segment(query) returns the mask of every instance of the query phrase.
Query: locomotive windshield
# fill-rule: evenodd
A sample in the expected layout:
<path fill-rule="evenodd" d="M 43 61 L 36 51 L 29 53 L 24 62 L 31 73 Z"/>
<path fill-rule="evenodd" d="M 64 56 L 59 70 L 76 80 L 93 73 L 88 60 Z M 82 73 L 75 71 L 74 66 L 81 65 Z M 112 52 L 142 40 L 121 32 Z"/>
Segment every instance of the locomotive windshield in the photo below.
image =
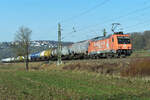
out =
<path fill-rule="evenodd" d="M 118 44 L 130 44 L 130 40 L 129 37 L 117 37 L 118 39 Z"/>

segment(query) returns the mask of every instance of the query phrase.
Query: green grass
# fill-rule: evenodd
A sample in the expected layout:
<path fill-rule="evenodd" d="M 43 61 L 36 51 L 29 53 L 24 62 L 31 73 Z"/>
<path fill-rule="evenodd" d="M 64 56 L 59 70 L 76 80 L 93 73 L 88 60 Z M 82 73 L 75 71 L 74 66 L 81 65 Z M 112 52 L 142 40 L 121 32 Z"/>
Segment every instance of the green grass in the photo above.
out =
<path fill-rule="evenodd" d="M 63 70 L 52 69 L 48 71 L 29 71 L 29 72 L 22 70 L 20 70 L 21 66 L 16 64 L 15 66 L 8 65 L 4 67 L 0 67 L 0 100 L 149 100 L 150 96 L 150 81 L 145 81 L 138 79 L 139 80 L 127 79 L 119 78 L 115 78 L 111 76 L 107 76 L 94 73 L 83 72 L 73 71 L 69 71 Z"/>
<path fill-rule="evenodd" d="M 136 50 L 138 51 L 133 51 L 132 55 L 129 57 L 150 57 L 150 51 L 146 50 Z"/>

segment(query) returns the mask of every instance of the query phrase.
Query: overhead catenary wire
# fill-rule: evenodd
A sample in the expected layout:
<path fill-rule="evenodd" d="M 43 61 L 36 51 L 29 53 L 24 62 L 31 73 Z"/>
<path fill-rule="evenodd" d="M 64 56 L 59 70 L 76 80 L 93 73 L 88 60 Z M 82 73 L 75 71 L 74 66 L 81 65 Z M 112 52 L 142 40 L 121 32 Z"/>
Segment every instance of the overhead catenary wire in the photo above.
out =
<path fill-rule="evenodd" d="M 149 23 L 146 23 L 150 21 L 150 19 L 140 22 L 137 23 L 133 25 L 125 27 L 127 30 L 125 31 L 128 31 L 134 28 L 136 28 L 141 25 L 150 25 Z"/>
<path fill-rule="evenodd" d="M 131 15 L 136 13 L 139 12 L 149 9 L 150 9 L 150 6 L 148 6 L 143 8 L 142 8 L 134 10 L 134 11 L 129 12 L 124 15 L 123 15 L 109 19 L 102 22 L 101 23 L 103 24 L 107 22 L 114 21 L 112 20 L 117 20 Z M 76 30 L 77 32 L 85 30 L 89 28 L 89 27 L 93 27 L 99 25 L 100 23 L 98 23 L 96 24 L 87 26 L 78 30 Z M 70 32 L 69 33 L 68 31 L 67 36 L 73 34 L 75 32 L 72 31 Z"/>
<path fill-rule="evenodd" d="M 147 20 L 140 22 L 136 23 L 136 24 L 125 27 L 127 29 L 131 29 L 129 28 L 135 27 L 139 25 L 145 24 L 146 22 L 150 21 L 150 19 L 148 20 Z"/>
<path fill-rule="evenodd" d="M 61 21 L 59 22 L 64 23 L 65 23 L 72 20 L 84 15 L 89 13 L 94 10 L 104 5 L 111 0 L 103 0 L 105 1 L 101 2 L 98 4 L 80 13 L 68 19 Z M 54 27 L 51 28 L 53 29 L 57 27 L 58 26 L 54 26 Z M 72 32 L 69 33 L 71 34 L 75 32 L 76 31 L 72 31 Z M 64 39 L 64 37 L 61 38 Z"/>
<path fill-rule="evenodd" d="M 139 26 L 144 25 L 142 26 L 149 25 L 150 27 L 150 24 L 146 22 L 149 22 L 150 20 L 150 19 L 142 21 L 141 21 L 133 25 L 132 25 L 125 27 L 125 30 L 128 31 L 134 28 L 137 28 Z M 132 32 L 127 32 L 130 33 Z M 149 29 L 150 31 L 150 28 Z"/>
<path fill-rule="evenodd" d="M 78 14 L 67 19 L 61 21 L 61 23 L 64 23 L 74 20 L 72 19 L 76 19 L 84 15 L 89 13 L 94 10 L 104 5 L 111 0 L 104 0 L 104 1 L 86 10 Z"/>
<path fill-rule="evenodd" d="M 144 10 L 150 9 L 150 6 L 145 7 L 140 9 L 137 9 L 133 11 L 127 13 L 127 14 L 119 16 L 120 17 L 117 17 L 104 21 L 102 24 L 107 22 L 120 19 L 131 15 Z M 99 24 L 100 23 L 96 24 L 95 25 L 86 27 L 87 29 L 89 27 L 93 27 Z M 85 28 L 81 29 L 81 30 L 85 30 L 83 29 Z"/>
<path fill-rule="evenodd" d="M 104 1 L 88 9 L 83 12 L 82 12 L 79 14 L 70 18 L 63 21 L 64 22 L 66 22 L 75 18 L 75 19 L 78 18 L 79 15 L 79 17 L 91 12 L 92 11 L 99 7 L 103 6 L 104 5 L 109 1 L 111 0 L 104 0 Z M 143 8 L 137 9 L 132 12 L 127 13 L 126 16 L 123 15 L 121 16 L 106 20 L 107 21 L 103 21 L 103 23 L 109 22 L 113 20 L 120 19 L 127 16 L 133 15 L 131 14 L 134 13 L 142 11 L 150 8 L 150 6 L 148 6 Z M 97 25 L 99 25 L 99 23 L 98 23 L 94 25 L 90 25 L 85 27 L 75 31 L 77 31 L 77 32 L 85 30 L 89 28 L 89 27 L 93 27 Z M 67 38 L 69 33 L 71 35 L 76 32 L 72 31 L 67 33 Z M 145 4 L 149 2 L 149 0 L 145 0 L 144 2 Z M 64 36 L 63 38 L 64 40 L 66 36 Z M 53 27 L 52 29 L 54 29 Z"/>
<path fill-rule="evenodd" d="M 150 19 L 142 21 L 141 21 L 133 25 L 132 25 L 125 27 L 125 30 L 130 32 L 127 33 L 131 33 L 130 30 L 136 28 L 137 28 L 142 25 L 143 26 L 147 25 L 148 26 L 149 25 L 150 27 L 150 24 L 148 23 L 150 20 Z M 150 28 L 149 29 L 150 31 Z"/>

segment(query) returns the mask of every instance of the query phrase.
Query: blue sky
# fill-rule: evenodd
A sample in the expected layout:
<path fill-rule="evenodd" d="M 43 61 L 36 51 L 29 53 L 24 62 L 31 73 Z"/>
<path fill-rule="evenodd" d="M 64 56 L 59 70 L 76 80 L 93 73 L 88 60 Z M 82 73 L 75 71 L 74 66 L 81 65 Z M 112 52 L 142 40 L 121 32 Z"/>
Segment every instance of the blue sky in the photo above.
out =
<path fill-rule="evenodd" d="M 102 3 L 107 0 L 0 0 L 0 42 L 7 41 L 13 41 L 14 39 L 15 34 L 19 27 L 22 26 L 29 27 L 33 31 L 31 39 L 34 40 L 57 40 L 57 26 L 58 22 L 60 22 L 62 26 L 62 35 L 63 41 L 78 41 L 88 39 L 93 37 L 102 35 L 102 29 L 106 27 L 108 34 L 111 34 L 111 25 L 113 22 L 117 22 L 121 23 L 124 30 L 124 32 L 132 32 L 139 31 L 150 30 L 150 17 L 149 19 L 150 13 L 149 14 L 150 8 L 150 1 L 148 0 L 109 0 L 105 3 L 103 5 L 97 6 L 98 5 Z M 73 26 L 76 31 L 76 32 L 73 33 Z M 86 11 L 88 11 L 87 13 L 81 14 Z M 142 9 L 143 10 L 138 10 L 138 9 Z"/>

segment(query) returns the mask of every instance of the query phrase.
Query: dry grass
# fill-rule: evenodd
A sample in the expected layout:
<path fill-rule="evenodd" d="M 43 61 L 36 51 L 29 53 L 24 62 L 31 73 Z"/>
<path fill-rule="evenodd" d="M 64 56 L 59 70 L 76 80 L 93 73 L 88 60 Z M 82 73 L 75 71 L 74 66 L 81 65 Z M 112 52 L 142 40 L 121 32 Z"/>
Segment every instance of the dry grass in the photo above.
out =
<path fill-rule="evenodd" d="M 129 67 L 123 71 L 121 73 L 122 76 L 133 76 L 131 77 L 135 76 L 133 77 L 138 76 L 142 76 L 140 77 L 146 76 L 150 76 L 150 58 L 140 58 L 142 59 L 137 58 L 139 59 L 134 59 L 130 61 Z"/>
<path fill-rule="evenodd" d="M 121 61 L 119 62 L 115 60 L 114 61 L 112 60 L 113 61 L 109 60 L 101 60 L 93 61 L 87 60 L 89 61 L 77 62 L 79 61 L 75 62 L 66 64 L 61 68 L 64 70 L 71 70 L 84 71 L 93 72 L 103 74 L 111 74 L 109 75 L 115 74 L 119 74 L 121 70 L 125 69 L 123 68 L 127 66 L 127 63 L 125 63 Z"/>
<path fill-rule="evenodd" d="M 47 71 L 52 70 L 61 70 L 65 71 L 69 70 L 74 71 L 84 71 L 97 73 L 102 74 L 117 75 L 126 76 L 124 77 L 132 76 L 130 77 L 142 76 L 140 77 L 150 76 L 150 59 L 149 57 L 146 57 L 142 58 L 134 58 L 120 59 L 108 59 L 90 60 L 86 60 L 68 61 L 64 61 L 62 65 L 58 67 L 56 63 L 58 62 L 49 62 L 51 63 L 45 62 L 32 62 L 29 64 L 30 70 L 31 71 L 38 71 L 43 70 Z M 3 66 L 1 69 L 8 70 L 6 69 L 11 69 L 11 71 L 20 70 L 25 70 L 25 65 L 24 63 L 20 63 L 2 64 L 1 62 L 0 67 Z"/>
<path fill-rule="evenodd" d="M 150 57 L 150 51 L 142 50 L 138 50 L 140 51 L 133 51 L 132 56 L 131 54 L 130 58 L 139 58 L 146 57 Z"/>
<path fill-rule="evenodd" d="M 113 75 L 111 74 L 119 75 L 127 77 L 129 76 L 134 77 L 145 77 L 150 76 L 150 57 L 146 57 L 142 58 L 138 58 L 130 59 L 132 58 L 122 59 L 117 59 L 101 60 L 92 60 L 82 61 L 70 62 L 68 63 L 63 65 L 62 68 L 64 70 L 70 70 L 85 71 L 98 73 L 102 74 L 106 74 Z"/>

